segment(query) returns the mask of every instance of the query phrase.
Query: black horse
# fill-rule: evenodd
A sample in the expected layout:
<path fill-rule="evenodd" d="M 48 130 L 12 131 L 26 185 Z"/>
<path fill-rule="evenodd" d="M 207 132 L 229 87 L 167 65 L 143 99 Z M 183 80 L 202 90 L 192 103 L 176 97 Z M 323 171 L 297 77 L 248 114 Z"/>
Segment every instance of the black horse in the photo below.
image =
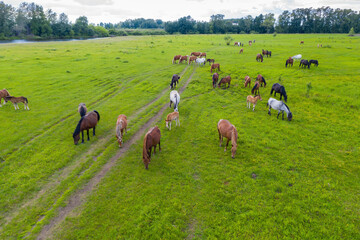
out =
<path fill-rule="evenodd" d="M 212 62 L 213 63 L 216 61 L 213 59 L 208 59 L 205 61 L 210 63 L 209 64 L 210 66 Z"/>
<path fill-rule="evenodd" d="M 300 61 L 300 63 L 299 67 L 303 67 L 303 68 L 307 66 L 309 70 L 310 66 L 310 62 L 307 60 L 304 59 Z"/>
<path fill-rule="evenodd" d="M 179 76 L 176 74 L 175 73 L 172 77 L 171 84 L 170 85 L 170 89 L 174 89 L 175 88 L 177 83 L 179 83 L 180 76 Z"/>
<path fill-rule="evenodd" d="M 284 97 L 285 102 L 287 102 L 287 95 L 285 89 L 286 88 L 278 83 L 274 83 L 276 84 L 273 84 L 270 94 L 272 95 L 272 94 L 275 90 L 274 96 L 276 96 L 276 93 L 280 93 L 280 101 L 283 95 Z"/>
<path fill-rule="evenodd" d="M 310 60 L 309 63 L 312 64 L 314 64 L 317 68 L 318 66 L 318 60 Z"/>

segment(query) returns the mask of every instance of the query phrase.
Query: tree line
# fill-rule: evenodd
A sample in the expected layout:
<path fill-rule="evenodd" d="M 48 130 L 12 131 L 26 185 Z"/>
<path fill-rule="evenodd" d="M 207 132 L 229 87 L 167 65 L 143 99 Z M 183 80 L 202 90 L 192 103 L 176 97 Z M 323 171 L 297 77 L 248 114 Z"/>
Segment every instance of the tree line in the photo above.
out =
<path fill-rule="evenodd" d="M 86 16 L 81 16 L 76 19 L 75 23 L 71 23 L 65 13 L 58 14 L 50 9 L 45 11 L 42 6 L 34 3 L 29 3 L 23 2 L 16 8 L 0 0 L 0 39 L 19 38 L 37 38 L 41 39 L 58 38 L 106 37 L 112 35 L 132 35 L 155 34 L 212 34 L 235 33 L 342 33 L 348 33 L 352 27 L 355 32 L 360 32 L 360 13 L 349 9 L 333 9 L 329 7 L 323 7 L 315 9 L 311 8 L 300 8 L 290 11 L 284 11 L 276 20 L 273 13 L 265 14 L 261 14 L 255 17 L 249 15 L 243 18 L 227 19 L 221 14 L 212 15 L 209 22 L 203 21 L 196 21 L 190 16 L 185 16 L 175 21 L 164 22 L 159 19 L 146 19 L 142 18 L 134 19 L 130 19 L 115 24 L 111 23 L 89 24 L 88 20 Z M 149 29 L 146 31 L 141 31 L 138 29 Z"/>

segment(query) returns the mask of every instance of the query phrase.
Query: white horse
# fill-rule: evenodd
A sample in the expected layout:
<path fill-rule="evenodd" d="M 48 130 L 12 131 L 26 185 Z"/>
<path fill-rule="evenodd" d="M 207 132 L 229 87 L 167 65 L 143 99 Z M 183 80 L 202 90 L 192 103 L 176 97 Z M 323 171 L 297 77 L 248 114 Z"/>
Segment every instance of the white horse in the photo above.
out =
<path fill-rule="evenodd" d="M 291 121 L 292 119 L 292 113 L 291 113 L 289 108 L 284 102 L 280 101 L 277 100 L 273 98 L 269 98 L 267 105 L 269 108 L 268 114 L 271 115 L 271 108 L 272 108 L 279 111 L 278 112 L 277 119 L 282 111 L 282 118 L 284 121 L 284 110 L 287 114 L 288 121 Z"/>
<path fill-rule="evenodd" d="M 204 58 L 198 58 L 196 59 L 196 63 L 198 63 L 200 65 L 205 65 L 206 61 L 206 59 Z"/>
<path fill-rule="evenodd" d="M 303 55 L 300 54 L 296 55 L 290 58 L 293 58 L 295 60 L 299 60 L 303 57 L 301 56 Z"/>
<path fill-rule="evenodd" d="M 178 105 L 180 101 L 180 97 L 179 93 L 175 90 L 174 90 L 170 92 L 170 106 L 171 108 L 171 104 L 174 103 L 174 111 L 178 111 Z"/>

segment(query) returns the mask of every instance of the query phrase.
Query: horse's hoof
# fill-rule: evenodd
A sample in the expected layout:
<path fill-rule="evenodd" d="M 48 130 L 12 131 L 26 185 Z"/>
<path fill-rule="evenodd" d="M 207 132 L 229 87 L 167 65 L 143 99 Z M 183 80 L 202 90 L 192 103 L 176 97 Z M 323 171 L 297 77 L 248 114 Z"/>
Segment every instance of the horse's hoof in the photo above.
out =
<path fill-rule="evenodd" d="M 234 156 L 231 157 L 234 159 Z"/>

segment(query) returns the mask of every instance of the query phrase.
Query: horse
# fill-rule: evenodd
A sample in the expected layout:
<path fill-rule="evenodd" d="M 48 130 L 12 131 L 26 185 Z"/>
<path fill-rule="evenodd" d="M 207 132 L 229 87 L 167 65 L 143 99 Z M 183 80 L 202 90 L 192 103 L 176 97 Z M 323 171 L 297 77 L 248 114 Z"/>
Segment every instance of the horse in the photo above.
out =
<path fill-rule="evenodd" d="M 307 60 L 303 59 L 300 61 L 300 63 L 299 67 L 305 68 L 307 65 L 308 69 L 310 68 L 310 64 Z"/>
<path fill-rule="evenodd" d="M 243 48 L 241 48 L 239 52 L 239 54 L 243 53 Z"/>
<path fill-rule="evenodd" d="M 262 50 L 262 55 L 264 55 L 264 56 L 268 54 L 268 51 L 263 49 Z"/>
<path fill-rule="evenodd" d="M 212 77 L 213 82 L 212 80 L 213 87 L 214 89 L 216 85 L 219 77 L 219 74 L 218 73 L 214 73 Z"/>
<path fill-rule="evenodd" d="M 290 57 L 295 60 L 300 60 L 302 57 L 302 55 L 300 54 Z"/>
<path fill-rule="evenodd" d="M 198 58 L 194 61 L 200 65 L 205 65 L 206 63 L 206 59 L 204 58 Z"/>
<path fill-rule="evenodd" d="M 212 62 L 213 63 L 216 61 L 213 59 L 207 59 L 206 62 L 209 62 L 209 66 Z"/>
<path fill-rule="evenodd" d="M 268 51 L 267 57 L 270 56 L 271 58 L 272 52 L 270 51 Z"/>
<path fill-rule="evenodd" d="M 176 126 L 177 126 L 179 121 L 179 125 L 180 127 L 179 112 L 174 111 L 174 112 L 168 114 L 166 120 L 165 118 L 166 126 L 170 131 L 171 129 L 171 122 L 174 121 L 176 122 Z"/>
<path fill-rule="evenodd" d="M 206 60 L 206 53 L 204 52 L 202 53 L 201 53 L 199 57 L 201 57 L 199 58 L 205 57 Z"/>
<path fill-rule="evenodd" d="M 262 99 L 260 95 L 257 95 L 253 97 L 254 96 L 248 95 L 247 98 L 247 106 L 250 110 L 251 102 L 253 105 L 253 111 L 254 111 L 257 101 L 259 100 L 261 101 Z"/>
<path fill-rule="evenodd" d="M 175 73 L 172 77 L 172 79 L 170 85 L 170 89 L 171 89 L 175 88 L 177 83 L 179 83 L 180 76 L 176 74 Z"/>
<path fill-rule="evenodd" d="M 116 126 L 116 137 L 119 144 L 119 147 L 121 147 L 123 143 L 123 135 L 124 129 L 126 134 L 127 132 L 127 119 L 126 115 L 122 114 L 120 114 L 117 119 Z"/>
<path fill-rule="evenodd" d="M 284 97 L 285 102 L 287 102 L 287 95 L 285 89 L 286 88 L 278 83 L 274 83 L 276 84 L 273 84 L 270 94 L 271 96 L 274 91 L 275 91 L 274 96 L 275 98 L 276 94 L 276 93 L 280 93 L 280 101 L 282 98 L 283 95 Z"/>
<path fill-rule="evenodd" d="M 245 76 L 244 87 L 246 88 L 249 83 L 249 87 L 251 87 L 251 78 L 249 76 Z"/>
<path fill-rule="evenodd" d="M 272 108 L 279 111 L 277 117 L 277 119 L 279 115 L 282 111 L 282 118 L 284 121 L 284 110 L 287 114 L 288 121 L 291 121 L 292 119 L 292 113 L 291 113 L 289 108 L 284 102 L 280 101 L 277 100 L 273 98 L 269 98 L 267 105 L 269 108 L 268 114 L 271 116 L 271 108 Z"/>
<path fill-rule="evenodd" d="M 228 87 L 227 88 L 229 88 L 231 80 L 231 78 L 229 75 L 223 78 L 219 81 L 218 86 L 220 89 L 221 84 L 224 84 L 226 89 L 226 82 L 227 84 L 228 82 Z"/>
<path fill-rule="evenodd" d="M 1 102 L 2 98 L 4 98 L 4 105 L 6 102 L 5 101 L 5 97 L 10 96 L 9 92 L 5 89 L 1 90 L 0 91 L 0 107 L 2 107 Z"/>
<path fill-rule="evenodd" d="M 197 56 L 190 56 L 188 61 L 188 65 L 192 64 L 190 63 L 196 60 L 197 58 Z"/>
<path fill-rule="evenodd" d="M 256 61 L 260 62 L 259 61 L 263 62 L 263 56 L 261 54 L 257 54 L 256 59 Z"/>
<path fill-rule="evenodd" d="M 300 45 L 305 43 L 304 42 L 304 41 L 300 41 Z"/>
<path fill-rule="evenodd" d="M 240 46 L 240 42 L 236 42 L 235 41 L 234 46 Z"/>
<path fill-rule="evenodd" d="M 80 140 L 80 131 L 82 135 L 82 143 L 84 143 L 84 135 L 83 131 L 86 130 L 87 130 L 87 137 L 88 142 L 90 140 L 89 135 L 89 129 L 93 128 L 93 136 L 95 136 L 95 128 L 97 124 L 100 119 L 100 117 L 99 113 L 95 110 L 91 112 L 90 112 L 84 116 L 80 119 L 76 128 L 73 134 L 74 144 L 77 145 L 79 140 Z"/>
<path fill-rule="evenodd" d="M 188 57 L 186 54 L 185 56 L 181 56 L 178 63 L 180 64 L 180 63 L 184 61 L 187 62 Z"/>
<path fill-rule="evenodd" d="M 80 103 L 78 107 L 78 111 L 80 115 L 80 117 L 82 117 L 86 115 L 87 109 L 85 103 Z"/>
<path fill-rule="evenodd" d="M 317 68 L 318 66 L 318 60 L 310 60 L 309 63 L 312 64 L 314 64 Z"/>
<path fill-rule="evenodd" d="M 181 55 L 178 55 L 174 56 L 174 57 L 172 61 L 172 64 L 176 63 L 176 60 L 179 60 L 181 57 Z"/>
<path fill-rule="evenodd" d="M 252 46 L 252 41 L 249 41 L 249 46 Z"/>
<path fill-rule="evenodd" d="M 219 72 L 220 70 L 220 64 L 216 63 L 215 65 L 215 63 L 211 65 L 211 74 L 213 69 L 218 69 Z"/>
<path fill-rule="evenodd" d="M 174 103 L 174 110 L 177 111 L 178 111 L 178 105 L 180 101 L 180 97 L 179 93 L 175 90 L 174 90 L 170 92 L 170 106 L 171 108 L 171 104 Z"/>
<path fill-rule="evenodd" d="M 254 84 L 254 86 L 251 91 L 252 94 L 256 95 L 256 92 L 259 96 L 260 95 L 259 88 L 260 88 L 260 84 L 257 80 Z"/>
<path fill-rule="evenodd" d="M 161 134 L 160 129 L 156 126 L 155 126 L 148 131 L 144 137 L 143 144 L 143 162 L 145 166 L 145 169 L 148 170 L 148 166 L 151 160 L 151 152 L 153 146 L 154 148 L 154 156 L 156 152 L 156 145 L 159 144 L 159 152 L 161 151 L 161 147 L 160 142 Z"/>
<path fill-rule="evenodd" d="M 201 52 L 192 52 L 190 56 L 197 56 L 197 57 L 201 55 Z"/>
<path fill-rule="evenodd" d="M 264 78 L 261 74 L 258 74 L 257 78 L 255 79 L 260 82 L 260 83 L 261 88 L 263 83 L 264 83 L 264 87 L 266 87 L 266 82 Z"/>
<path fill-rule="evenodd" d="M 19 109 L 18 103 L 21 102 L 24 104 L 24 109 L 27 110 L 25 109 L 29 110 L 28 103 L 28 99 L 26 97 L 20 96 L 22 97 L 6 96 L 4 99 L 4 104 L 8 103 L 7 102 L 7 101 L 11 101 L 12 102 L 15 109 Z"/>
<path fill-rule="evenodd" d="M 292 68 L 293 64 L 294 61 L 290 56 L 289 59 L 286 60 L 286 62 L 285 66 L 287 67 L 288 64 L 291 65 Z"/>
<path fill-rule="evenodd" d="M 220 119 L 217 125 L 217 129 L 219 134 L 219 138 L 220 146 L 221 148 L 223 137 L 225 137 L 227 138 L 227 142 L 224 151 L 226 151 L 229 143 L 230 140 L 232 145 L 231 152 L 231 157 L 234 158 L 236 153 L 237 146 L 237 142 L 238 134 L 236 129 L 234 125 L 232 125 L 229 121 L 224 119 Z"/>

